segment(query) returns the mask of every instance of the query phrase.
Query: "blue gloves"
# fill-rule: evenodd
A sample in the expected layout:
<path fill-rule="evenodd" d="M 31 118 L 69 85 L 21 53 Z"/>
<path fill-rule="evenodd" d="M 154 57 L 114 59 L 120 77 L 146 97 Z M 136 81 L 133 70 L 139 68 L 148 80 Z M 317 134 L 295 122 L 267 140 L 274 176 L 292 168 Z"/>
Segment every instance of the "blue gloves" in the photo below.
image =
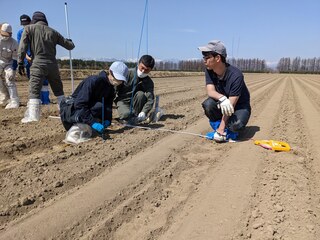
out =
<path fill-rule="evenodd" d="M 104 126 L 100 123 L 94 122 L 96 123 L 94 123 L 90 126 L 99 133 L 103 133 L 104 129 Z"/>
<path fill-rule="evenodd" d="M 106 120 L 103 122 L 103 126 L 106 128 L 110 126 L 111 124 L 112 123 L 108 120 Z"/>

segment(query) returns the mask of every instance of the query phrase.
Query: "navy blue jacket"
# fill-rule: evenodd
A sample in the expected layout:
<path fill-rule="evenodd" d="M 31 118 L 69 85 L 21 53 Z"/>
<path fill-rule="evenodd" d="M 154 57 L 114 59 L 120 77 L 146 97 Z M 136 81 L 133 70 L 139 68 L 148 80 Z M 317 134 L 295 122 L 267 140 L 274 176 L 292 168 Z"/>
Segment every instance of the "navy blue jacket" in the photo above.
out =
<path fill-rule="evenodd" d="M 113 85 L 111 85 L 108 79 L 106 71 L 102 71 L 97 75 L 91 76 L 83 80 L 78 86 L 72 95 L 74 102 L 74 111 L 80 110 L 81 114 L 80 119 L 81 117 L 83 123 L 89 124 L 90 126 L 95 122 L 95 118 L 90 110 L 98 103 L 102 103 L 102 99 L 104 96 L 104 120 L 109 120 L 111 123 L 112 117 L 112 110 L 113 100 L 115 96 L 115 91 Z M 102 108 L 101 110 L 101 116 L 102 114 Z"/>

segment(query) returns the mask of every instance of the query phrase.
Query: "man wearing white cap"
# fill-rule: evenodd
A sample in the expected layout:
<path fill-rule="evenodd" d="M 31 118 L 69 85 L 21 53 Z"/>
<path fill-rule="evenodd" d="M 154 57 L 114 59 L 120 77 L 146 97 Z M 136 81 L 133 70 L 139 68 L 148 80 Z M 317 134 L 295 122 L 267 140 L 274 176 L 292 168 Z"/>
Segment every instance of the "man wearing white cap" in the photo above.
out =
<path fill-rule="evenodd" d="M 109 67 L 109 75 L 104 71 L 100 71 L 99 75 L 91 76 L 83 80 L 78 86 L 72 95 L 63 100 L 60 105 L 60 112 L 61 120 L 66 130 L 68 130 L 72 127 L 78 128 L 79 124 L 87 124 L 94 130 L 99 133 L 103 133 L 104 129 L 110 125 L 112 120 L 112 107 L 115 94 L 114 86 L 117 86 L 127 81 L 128 67 L 122 62 L 116 61 Z"/>
<path fill-rule="evenodd" d="M 209 119 L 210 124 L 215 131 L 213 137 L 214 140 L 218 142 L 223 142 L 227 140 L 230 135 L 231 139 L 236 138 L 238 132 L 244 129 L 251 115 L 250 94 L 244 80 L 244 76 L 240 70 L 226 62 L 227 52 L 223 42 L 216 40 L 212 40 L 207 45 L 198 48 L 202 53 L 205 66 L 206 66 L 205 74 L 206 86 L 208 97 L 202 104 L 206 115 Z"/>
<path fill-rule="evenodd" d="M 18 44 L 16 40 L 12 38 L 12 29 L 11 25 L 7 23 L 3 23 L 1 26 L 0 39 L 0 105 L 6 105 L 5 109 L 18 108 L 19 106 L 19 99 L 15 82 L 15 77 L 17 65 L 17 60 Z M 5 84 L 3 81 L 3 76 L 4 74 Z"/>

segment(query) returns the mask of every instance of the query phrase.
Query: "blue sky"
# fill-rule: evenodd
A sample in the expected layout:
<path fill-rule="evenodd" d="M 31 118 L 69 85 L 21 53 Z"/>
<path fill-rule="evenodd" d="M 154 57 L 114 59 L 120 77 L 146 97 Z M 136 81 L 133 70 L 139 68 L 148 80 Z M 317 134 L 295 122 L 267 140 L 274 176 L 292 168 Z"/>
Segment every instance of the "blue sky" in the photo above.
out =
<path fill-rule="evenodd" d="M 180 59 L 201 58 L 201 53 L 196 48 L 205 44 L 212 39 L 218 39 L 224 42 L 227 48 L 228 57 L 245 58 L 257 58 L 264 59 L 268 62 L 276 62 L 282 57 L 300 57 L 305 58 L 320 57 L 320 0 L 314 0 L 231 0 L 227 1 L 205 0 L 148 0 L 148 12 L 141 41 L 141 47 L 139 56 L 146 53 L 153 55 L 156 59 Z M 65 17 L 65 2 L 67 2 L 70 36 L 76 46 L 72 53 L 72 58 L 110 58 L 125 59 L 137 57 L 146 0 L 69 0 L 65 1 L 59 0 L 46 1 L 42 0 L 19 0 L 9 1 L 0 0 L 1 15 L 0 22 L 9 22 L 13 27 L 14 37 L 21 27 L 19 19 L 21 14 L 28 14 L 31 18 L 34 11 L 41 11 L 45 13 L 50 26 L 58 31 L 63 35 L 67 37 L 67 31 Z M 68 56 L 68 51 L 58 46 L 57 57 Z"/>

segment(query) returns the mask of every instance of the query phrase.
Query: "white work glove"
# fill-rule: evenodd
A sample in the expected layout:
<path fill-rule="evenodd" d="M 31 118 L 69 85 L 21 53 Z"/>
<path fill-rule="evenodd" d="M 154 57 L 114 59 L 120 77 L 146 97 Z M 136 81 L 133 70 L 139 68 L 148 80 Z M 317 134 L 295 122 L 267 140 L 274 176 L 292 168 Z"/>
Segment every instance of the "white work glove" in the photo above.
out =
<path fill-rule="evenodd" d="M 218 108 L 220 108 L 223 115 L 231 116 L 234 112 L 234 110 L 233 106 L 230 101 L 226 96 L 222 96 L 224 97 L 219 98 Z"/>
<path fill-rule="evenodd" d="M 220 133 L 216 131 L 214 134 L 213 139 L 217 142 L 225 142 L 226 140 L 226 135 L 224 134 L 220 134 Z"/>
<path fill-rule="evenodd" d="M 138 115 L 137 120 L 138 122 L 142 122 L 142 121 L 146 120 L 146 114 L 144 112 L 140 112 Z"/>

